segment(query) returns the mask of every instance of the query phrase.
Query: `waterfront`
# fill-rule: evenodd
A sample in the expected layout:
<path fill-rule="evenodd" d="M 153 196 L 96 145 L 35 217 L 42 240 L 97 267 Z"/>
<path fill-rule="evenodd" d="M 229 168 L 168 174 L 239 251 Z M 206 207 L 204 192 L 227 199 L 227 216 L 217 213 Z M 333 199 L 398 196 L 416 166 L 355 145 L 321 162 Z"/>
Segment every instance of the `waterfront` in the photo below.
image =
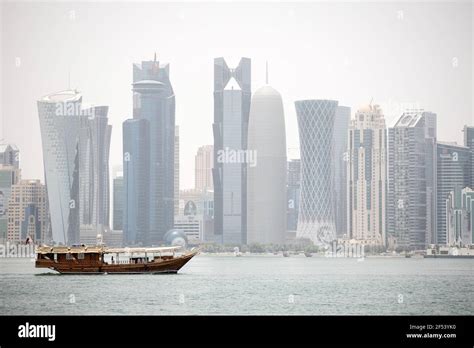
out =
<path fill-rule="evenodd" d="M 474 259 L 366 258 L 362 261 L 349 258 L 258 256 L 254 255 L 241 257 L 206 255 L 198 255 L 176 275 L 59 275 L 40 269 L 35 269 L 31 259 L 11 258 L 0 259 L 0 313 L 6 315 L 81 315 L 85 314 L 126 315 L 259 315 L 265 314 L 300 315 L 470 315 L 474 312 Z"/>

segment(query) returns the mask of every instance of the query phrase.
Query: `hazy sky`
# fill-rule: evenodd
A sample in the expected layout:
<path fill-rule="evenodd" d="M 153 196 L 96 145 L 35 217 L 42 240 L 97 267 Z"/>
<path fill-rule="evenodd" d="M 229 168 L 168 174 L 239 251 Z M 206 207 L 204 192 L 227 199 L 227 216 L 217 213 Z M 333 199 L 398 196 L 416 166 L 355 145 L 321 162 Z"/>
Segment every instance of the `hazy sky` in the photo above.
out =
<path fill-rule="evenodd" d="M 0 139 L 17 144 L 21 152 L 21 165 L 24 178 L 43 178 L 41 141 L 36 101 L 44 95 L 67 89 L 70 71 L 71 87 L 82 91 L 84 103 L 109 105 L 109 122 L 113 125 L 111 151 L 111 167 L 121 163 L 122 140 L 121 123 L 132 115 L 132 63 L 152 59 L 155 50 L 160 61 L 170 63 L 171 79 L 176 97 L 176 120 L 180 128 L 181 150 L 181 188 L 191 188 L 194 184 L 194 156 L 199 145 L 212 144 L 213 100 L 213 58 L 224 56 L 232 66 L 243 56 L 252 58 L 252 90 L 256 91 L 265 81 L 265 61 L 269 60 L 270 84 L 281 93 L 284 101 L 288 148 L 297 149 L 299 145 L 294 100 L 306 98 L 326 98 L 338 100 L 340 104 L 352 107 L 352 115 L 359 105 L 368 103 L 372 99 L 383 107 L 388 127 L 392 125 L 405 106 L 417 106 L 438 113 L 438 139 L 462 143 L 462 128 L 464 124 L 474 125 L 473 98 L 473 23 L 474 11 L 471 1 L 442 2 L 350 3 L 308 2 L 300 3 L 266 2 L 231 2 L 200 2 L 117 2 L 70 2 L 50 3 L 8 2 L 1 5 L 1 105 Z M 299 155 L 296 150 L 289 150 L 290 158 Z"/>

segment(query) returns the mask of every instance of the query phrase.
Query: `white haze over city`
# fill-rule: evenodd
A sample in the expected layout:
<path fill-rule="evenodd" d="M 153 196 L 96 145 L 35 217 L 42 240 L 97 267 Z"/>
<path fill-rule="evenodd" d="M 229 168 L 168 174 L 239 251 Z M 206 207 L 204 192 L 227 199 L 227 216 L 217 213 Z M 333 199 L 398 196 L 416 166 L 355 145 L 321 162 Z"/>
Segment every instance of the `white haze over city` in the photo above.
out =
<path fill-rule="evenodd" d="M 283 96 L 289 159 L 298 157 L 299 142 L 294 101 L 300 99 L 332 99 L 352 108 L 352 116 L 360 104 L 376 103 L 382 106 L 389 127 L 406 107 L 418 107 L 438 113 L 438 140 L 463 142 L 462 127 L 466 124 L 474 125 L 473 98 L 473 29 L 474 7 L 471 1 L 413 3 L 400 1 L 392 3 L 264 2 L 82 2 L 37 3 L 12 1 L 0 4 L 1 32 L 1 79 L 0 140 L 18 145 L 21 153 L 22 178 L 44 178 L 40 132 L 36 101 L 45 95 L 72 87 L 82 92 L 84 102 L 99 105 L 109 105 L 109 123 L 113 125 L 110 161 L 111 168 L 122 163 L 122 122 L 132 116 L 132 63 L 152 59 L 156 50 L 159 62 L 169 62 L 171 80 L 176 96 L 176 124 L 180 126 L 180 188 L 192 188 L 194 184 L 194 157 L 199 146 L 213 143 L 213 58 L 223 56 L 231 65 L 236 65 L 242 56 L 252 59 L 252 91 L 265 84 L 265 61 L 269 63 L 269 82 Z"/>

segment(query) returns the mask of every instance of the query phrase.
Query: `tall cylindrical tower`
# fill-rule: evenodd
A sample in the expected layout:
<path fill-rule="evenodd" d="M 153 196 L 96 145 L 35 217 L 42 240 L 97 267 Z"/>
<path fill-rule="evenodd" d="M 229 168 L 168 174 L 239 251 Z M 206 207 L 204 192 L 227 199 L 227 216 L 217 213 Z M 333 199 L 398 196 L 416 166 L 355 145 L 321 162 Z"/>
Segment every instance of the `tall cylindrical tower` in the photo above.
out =
<path fill-rule="evenodd" d="M 248 179 L 247 184 L 248 210 L 247 243 L 280 244 L 285 241 L 286 221 L 286 145 L 285 124 L 282 98 L 276 90 L 267 85 L 256 91 L 252 98 L 249 120 L 248 147 L 249 155 L 253 160 L 248 163 Z"/>
<path fill-rule="evenodd" d="M 334 123 L 338 102 L 330 100 L 303 100 L 295 102 L 299 130 L 301 165 L 301 182 L 300 205 L 297 233 L 297 237 L 310 239 L 316 244 L 327 244 L 336 238 L 335 227 L 335 219 L 333 199 L 333 182 L 334 166 L 332 155 Z"/>

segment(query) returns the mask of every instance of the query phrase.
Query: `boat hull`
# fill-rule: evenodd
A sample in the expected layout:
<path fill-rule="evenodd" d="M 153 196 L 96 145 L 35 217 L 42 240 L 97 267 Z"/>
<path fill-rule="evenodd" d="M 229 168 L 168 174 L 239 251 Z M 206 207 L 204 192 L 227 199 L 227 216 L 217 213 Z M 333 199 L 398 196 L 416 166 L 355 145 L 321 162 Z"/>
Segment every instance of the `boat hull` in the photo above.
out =
<path fill-rule="evenodd" d="M 139 263 L 135 264 L 131 263 L 125 263 L 109 264 L 97 262 L 95 263 L 82 264 L 77 262 L 59 263 L 49 260 L 36 260 L 36 268 L 49 268 L 61 274 L 146 274 L 175 274 L 188 262 L 197 254 L 197 252 L 193 252 L 178 257 L 167 259 L 156 260 L 146 263 Z"/>

